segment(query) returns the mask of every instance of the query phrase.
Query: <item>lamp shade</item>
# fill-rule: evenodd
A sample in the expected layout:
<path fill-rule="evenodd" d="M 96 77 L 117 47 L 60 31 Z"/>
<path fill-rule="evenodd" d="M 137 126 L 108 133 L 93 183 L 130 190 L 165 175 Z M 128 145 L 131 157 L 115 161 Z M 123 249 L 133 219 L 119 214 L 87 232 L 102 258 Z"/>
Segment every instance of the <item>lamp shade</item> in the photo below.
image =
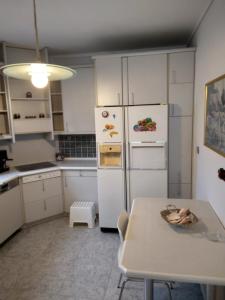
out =
<path fill-rule="evenodd" d="M 31 80 L 35 70 L 39 69 L 40 70 L 44 70 L 45 74 L 45 77 L 47 74 L 48 81 L 55 81 L 68 79 L 73 76 L 77 74 L 78 73 L 74 70 L 68 67 L 61 66 L 52 64 L 38 63 L 21 63 L 17 64 L 12 64 L 6 65 L 0 68 L 6 76 L 18 79 L 27 80 Z M 40 75 L 41 73 L 43 71 L 40 71 Z"/>

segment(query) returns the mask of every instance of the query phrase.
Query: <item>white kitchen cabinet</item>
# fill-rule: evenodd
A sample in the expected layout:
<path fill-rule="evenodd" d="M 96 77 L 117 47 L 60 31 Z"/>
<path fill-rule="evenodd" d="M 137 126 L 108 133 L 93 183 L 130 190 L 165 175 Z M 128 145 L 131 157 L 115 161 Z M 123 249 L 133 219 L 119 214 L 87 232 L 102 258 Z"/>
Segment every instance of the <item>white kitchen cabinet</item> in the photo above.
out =
<path fill-rule="evenodd" d="M 169 184 L 169 192 L 170 198 L 181 199 L 191 199 L 192 195 L 191 188 L 191 184 L 181 183 L 179 184 Z"/>
<path fill-rule="evenodd" d="M 100 106 L 113 106 L 122 105 L 122 65 L 120 57 L 112 57 L 99 57 L 95 58 L 95 69 L 96 83 L 97 105 Z"/>
<path fill-rule="evenodd" d="M 193 83 L 194 81 L 194 52 L 188 51 L 186 52 L 177 52 L 169 54 L 169 83 L 171 84 L 186 83 Z"/>
<path fill-rule="evenodd" d="M 38 220 L 55 215 L 59 214 L 63 212 L 62 187 L 60 173 L 59 171 L 59 176 L 57 177 L 46 179 L 42 179 L 40 173 L 40 180 L 37 180 L 23 183 L 23 194 L 25 209 L 25 219 L 26 223 L 32 222 Z"/>
<path fill-rule="evenodd" d="M 21 194 L 20 186 L 18 184 L 18 179 L 14 179 L 16 180 L 11 181 L 10 186 L 11 184 L 11 189 L 7 191 L 7 183 L 6 186 L 6 190 L 1 192 L 0 197 L 0 244 L 3 242 L 18 229 L 22 226 L 24 222 L 23 205 Z"/>
<path fill-rule="evenodd" d="M 94 81 L 94 69 L 90 67 L 83 68 L 77 68 L 77 75 L 71 79 L 63 81 L 61 82 L 62 88 L 63 110 L 64 116 L 64 131 L 67 133 L 72 133 L 83 134 L 94 133 L 95 129 L 94 120 L 95 94 Z"/>
<path fill-rule="evenodd" d="M 192 116 L 193 110 L 193 84 L 191 83 L 185 83 L 181 84 L 170 84 L 169 87 L 169 116 Z"/>
<path fill-rule="evenodd" d="M 170 117 L 169 120 L 169 183 L 191 183 L 191 175 L 192 153 L 192 116 L 188 117 Z"/>
<path fill-rule="evenodd" d="M 65 210 L 65 211 L 69 213 L 70 207 L 74 201 L 78 201 L 95 202 L 97 209 L 97 171 L 93 170 L 78 170 L 74 171 L 63 171 L 64 188 Z"/>
<path fill-rule="evenodd" d="M 151 104 L 162 103 L 167 103 L 167 54 L 152 54 L 150 55 L 143 55 L 128 57 L 128 82 L 129 90 L 128 94 L 129 100 L 129 105 Z"/>

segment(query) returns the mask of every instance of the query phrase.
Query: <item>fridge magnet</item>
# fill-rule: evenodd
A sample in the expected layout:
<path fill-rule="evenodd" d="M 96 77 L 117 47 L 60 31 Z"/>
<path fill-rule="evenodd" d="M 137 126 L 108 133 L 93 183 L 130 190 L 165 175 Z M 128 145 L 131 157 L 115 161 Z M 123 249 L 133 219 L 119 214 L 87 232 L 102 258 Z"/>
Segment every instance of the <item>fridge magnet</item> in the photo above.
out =
<path fill-rule="evenodd" d="M 111 131 L 109 134 L 111 138 L 115 135 L 119 134 L 118 133 L 117 131 Z"/>
<path fill-rule="evenodd" d="M 212 150 L 225 157 L 225 74 L 209 82 L 205 86 L 206 97 L 205 122 L 205 129 L 204 144 Z"/>
<path fill-rule="evenodd" d="M 146 118 L 142 120 L 139 120 L 133 127 L 134 131 L 138 132 L 139 130 L 140 132 L 147 131 L 156 131 L 157 127 L 156 126 L 156 122 L 155 122 L 149 117 Z"/>
<path fill-rule="evenodd" d="M 103 111 L 102 113 L 102 117 L 105 118 L 107 118 L 109 116 L 109 112 L 107 111 Z"/>
<path fill-rule="evenodd" d="M 103 130 L 104 131 L 106 131 L 114 129 L 115 126 L 112 124 L 105 124 L 105 126 Z"/>

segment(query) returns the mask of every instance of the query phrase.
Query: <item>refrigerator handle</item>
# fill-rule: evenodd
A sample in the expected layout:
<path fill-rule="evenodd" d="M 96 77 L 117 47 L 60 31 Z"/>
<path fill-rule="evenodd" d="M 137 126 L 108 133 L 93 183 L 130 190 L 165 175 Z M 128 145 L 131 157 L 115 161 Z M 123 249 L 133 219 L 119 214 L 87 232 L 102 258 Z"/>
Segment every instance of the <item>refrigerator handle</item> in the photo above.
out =
<path fill-rule="evenodd" d="M 134 105 L 134 92 L 132 92 L 131 95 L 132 101 L 132 105 Z"/>
<path fill-rule="evenodd" d="M 137 148 L 152 147 L 165 147 L 166 145 L 166 143 L 164 142 L 131 142 L 130 144 L 130 148 Z"/>

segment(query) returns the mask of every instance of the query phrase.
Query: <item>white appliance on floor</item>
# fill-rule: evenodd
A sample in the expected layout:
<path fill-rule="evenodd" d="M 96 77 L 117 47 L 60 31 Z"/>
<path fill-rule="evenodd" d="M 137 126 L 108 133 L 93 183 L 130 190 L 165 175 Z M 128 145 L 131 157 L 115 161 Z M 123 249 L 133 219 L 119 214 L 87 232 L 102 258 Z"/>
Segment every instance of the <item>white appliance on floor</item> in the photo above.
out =
<path fill-rule="evenodd" d="M 146 105 L 144 106 L 116 107 L 100 107 L 95 109 L 96 139 L 97 145 L 98 167 L 98 192 L 99 214 L 99 224 L 101 229 L 110 228 L 116 228 L 117 219 L 121 211 L 125 209 L 130 210 L 134 198 L 139 197 L 167 197 L 168 174 L 167 173 L 167 150 L 168 128 L 168 105 Z"/>

